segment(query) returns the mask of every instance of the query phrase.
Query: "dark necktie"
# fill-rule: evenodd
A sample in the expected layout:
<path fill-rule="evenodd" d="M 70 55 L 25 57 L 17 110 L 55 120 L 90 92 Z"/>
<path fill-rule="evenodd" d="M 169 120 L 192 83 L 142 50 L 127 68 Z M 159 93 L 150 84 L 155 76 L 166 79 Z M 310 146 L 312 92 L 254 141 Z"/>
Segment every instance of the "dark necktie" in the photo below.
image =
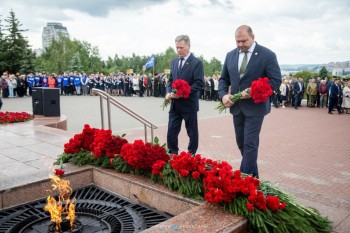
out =
<path fill-rule="evenodd" d="M 179 71 L 182 69 L 183 63 L 184 58 L 180 58 L 179 67 Z"/>
<path fill-rule="evenodd" d="M 244 56 L 240 67 L 239 73 L 240 75 L 240 77 L 241 79 L 244 74 L 247 66 L 247 53 L 249 52 L 244 52 Z"/>

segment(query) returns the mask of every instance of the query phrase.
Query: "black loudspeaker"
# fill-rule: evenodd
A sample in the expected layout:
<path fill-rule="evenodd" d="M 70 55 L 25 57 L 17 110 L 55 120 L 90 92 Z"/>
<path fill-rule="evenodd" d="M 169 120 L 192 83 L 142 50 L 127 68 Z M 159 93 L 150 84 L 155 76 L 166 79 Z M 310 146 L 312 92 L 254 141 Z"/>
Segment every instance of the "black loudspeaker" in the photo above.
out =
<path fill-rule="evenodd" d="M 42 92 L 42 88 L 34 87 L 36 88 L 32 88 L 32 100 L 33 114 L 36 115 L 43 115 L 43 105 Z"/>
<path fill-rule="evenodd" d="M 43 105 L 43 115 L 46 116 L 60 116 L 60 89 L 58 88 L 44 88 L 42 89 Z"/>

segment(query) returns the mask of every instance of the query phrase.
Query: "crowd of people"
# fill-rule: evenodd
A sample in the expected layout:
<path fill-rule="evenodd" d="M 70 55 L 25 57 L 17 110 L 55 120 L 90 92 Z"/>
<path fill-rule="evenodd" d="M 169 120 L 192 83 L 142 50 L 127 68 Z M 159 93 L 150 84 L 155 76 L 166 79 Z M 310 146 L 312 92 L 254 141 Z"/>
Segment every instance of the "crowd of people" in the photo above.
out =
<path fill-rule="evenodd" d="M 350 114 L 350 80 L 340 80 L 338 77 L 334 76 L 329 80 L 327 78 L 323 79 L 319 77 L 309 79 L 307 85 L 301 77 L 296 78 L 288 75 L 283 77 L 282 83 L 279 89 L 273 93 L 272 100 L 273 105 L 276 109 L 280 107 L 285 108 L 289 106 L 294 107 L 297 111 L 301 104 L 302 99 L 306 98 L 306 106 L 312 108 L 328 108 L 328 113 L 333 114 L 334 109 L 337 109 L 339 114 L 346 113 Z"/>
<path fill-rule="evenodd" d="M 165 97 L 166 91 L 166 85 L 168 81 L 168 76 L 162 73 L 149 74 L 110 74 L 106 75 L 99 73 L 87 75 L 86 73 L 69 72 L 61 75 L 48 74 L 44 71 L 26 75 L 17 73 L 15 74 L 3 73 L 0 80 L 0 94 L 3 98 L 26 97 L 31 96 L 33 87 L 38 87 L 59 88 L 61 95 L 93 95 L 92 90 L 94 88 L 102 90 L 113 96 L 137 96 L 141 97 L 146 96 Z M 275 91 L 272 97 L 272 103 L 275 108 L 285 108 L 289 106 L 293 107 L 297 110 L 301 105 L 301 100 L 306 97 L 307 103 L 307 107 L 332 108 L 329 112 L 331 115 L 333 109 L 337 109 L 339 113 L 350 113 L 350 81 L 346 80 L 341 80 L 335 76 L 332 79 L 310 78 L 307 85 L 302 78 L 297 78 L 289 75 L 282 77 L 283 81 L 279 89 Z M 220 75 L 204 76 L 205 85 L 200 94 L 200 99 L 210 101 L 219 101 L 218 88 Z"/>
<path fill-rule="evenodd" d="M 137 96 L 141 97 L 146 96 L 165 97 L 166 87 L 168 80 L 168 75 L 161 73 L 162 74 L 155 73 L 155 75 L 149 74 L 125 74 L 121 73 L 117 74 L 110 74 L 106 75 L 99 73 L 87 75 L 86 73 L 71 72 L 60 75 L 52 74 L 48 74 L 45 72 L 30 73 L 27 75 L 22 75 L 18 73 L 14 74 L 3 73 L 0 80 L 0 95 L 2 92 L 2 97 L 5 98 L 24 97 L 31 96 L 33 87 L 59 88 L 61 95 L 93 95 L 92 90 L 94 88 L 105 91 L 107 93 L 113 96 Z M 215 75 L 205 77 L 205 87 L 201 92 L 201 99 L 217 101 L 219 100 L 218 93 L 218 82 L 219 76 Z"/>

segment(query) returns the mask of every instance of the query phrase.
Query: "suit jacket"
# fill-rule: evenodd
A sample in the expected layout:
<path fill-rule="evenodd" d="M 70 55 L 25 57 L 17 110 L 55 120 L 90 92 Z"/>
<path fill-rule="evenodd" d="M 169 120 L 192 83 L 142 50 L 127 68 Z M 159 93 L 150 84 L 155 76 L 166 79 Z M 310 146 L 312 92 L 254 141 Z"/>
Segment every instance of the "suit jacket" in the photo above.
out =
<path fill-rule="evenodd" d="M 212 77 L 209 81 L 210 81 L 211 87 L 210 88 L 213 93 L 214 89 L 214 81 Z"/>
<path fill-rule="evenodd" d="M 171 103 L 170 111 L 187 112 L 195 112 L 199 111 L 199 98 L 200 92 L 204 87 L 204 71 L 202 62 L 192 54 L 191 54 L 181 69 L 178 68 L 179 62 L 179 58 L 174 59 L 171 65 L 171 70 L 169 80 L 167 84 L 166 91 L 168 93 L 172 92 L 172 82 L 178 79 L 182 79 L 188 82 L 191 88 L 191 92 L 189 98 L 185 98 L 173 99 Z"/>
<path fill-rule="evenodd" d="M 228 93 L 229 86 L 231 86 L 231 90 L 230 94 L 236 94 L 250 87 L 253 81 L 261 77 L 267 77 L 271 80 L 269 82 L 275 92 L 280 86 L 282 79 L 281 73 L 275 53 L 268 49 L 256 43 L 254 50 L 247 65 L 246 70 L 242 78 L 240 78 L 238 66 L 239 53 L 239 49 L 237 48 L 229 52 L 226 57 L 222 71 L 221 77 L 219 80 L 219 96 L 221 98 Z M 235 104 L 230 108 L 230 112 L 234 115 L 238 115 L 241 111 L 248 116 L 263 116 L 269 113 L 271 109 L 270 98 L 264 103 L 255 104 L 251 98 L 242 100 Z"/>
<path fill-rule="evenodd" d="M 293 90 L 294 94 L 299 94 L 299 93 L 303 94 L 304 90 L 304 85 L 305 84 L 301 83 L 301 87 L 300 89 L 299 82 L 295 82 L 293 85 Z"/>
<path fill-rule="evenodd" d="M 330 89 L 330 93 L 329 97 L 332 98 L 336 99 L 337 98 L 340 96 L 340 89 L 339 85 L 338 85 L 334 83 L 333 83 Z"/>

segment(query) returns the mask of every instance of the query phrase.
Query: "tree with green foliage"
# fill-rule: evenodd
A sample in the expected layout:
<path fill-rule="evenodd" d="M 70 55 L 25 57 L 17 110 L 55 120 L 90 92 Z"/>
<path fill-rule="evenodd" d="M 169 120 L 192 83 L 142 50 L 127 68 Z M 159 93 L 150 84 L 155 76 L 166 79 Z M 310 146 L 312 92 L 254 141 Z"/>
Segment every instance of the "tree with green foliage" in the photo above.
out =
<path fill-rule="evenodd" d="M 58 40 L 53 39 L 52 43 L 50 45 L 37 60 L 36 68 L 38 71 L 45 70 L 52 73 L 63 73 L 68 71 L 72 71 L 72 60 L 77 63 L 79 59 L 79 64 L 74 64 L 79 66 L 79 70 L 89 73 L 100 72 L 105 72 L 104 68 L 105 64 L 100 57 L 98 48 L 92 46 L 88 42 L 76 40 L 71 40 L 70 38 L 60 34 Z"/>
<path fill-rule="evenodd" d="M 72 40 L 67 37 L 59 36 L 59 40 L 53 40 L 52 43 L 36 61 L 36 68 L 38 71 L 45 70 L 49 72 L 60 73 L 77 70 L 77 67 L 73 67 L 71 63 L 73 62 L 77 62 L 78 56 L 80 61 L 79 65 L 80 69 L 87 73 L 95 73 L 97 72 L 106 74 L 113 73 L 117 73 L 121 72 L 126 73 L 127 70 L 132 69 L 134 73 L 163 73 L 165 69 L 169 69 L 173 59 L 177 58 L 178 55 L 172 47 L 167 48 L 165 53 L 155 54 L 155 66 L 151 67 L 144 71 L 143 67 L 150 56 L 140 56 L 133 53 L 131 57 L 121 56 L 120 58 L 117 53 L 113 58 L 109 57 L 105 62 L 100 57 L 98 47 L 93 47 L 88 42 L 76 40 Z M 206 75 L 220 74 L 222 65 L 218 59 L 214 58 L 208 63 L 201 55 L 200 58 L 204 65 Z"/>
<path fill-rule="evenodd" d="M 72 59 L 70 61 L 69 66 L 69 70 L 78 72 L 82 72 L 82 67 L 80 57 L 78 51 L 77 53 L 73 55 Z"/>
<path fill-rule="evenodd" d="M 1 32 L 1 42 L 0 51 L 2 60 L 1 66 L 2 70 L 7 70 L 11 73 L 21 72 L 26 73 L 32 72 L 34 69 L 35 55 L 30 47 L 26 38 L 21 34 L 28 30 L 21 29 L 22 25 L 16 17 L 14 12 L 11 9 L 10 16 L 4 20 L 8 23 L 5 27 L 6 34 Z"/>
<path fill-rule="evenodd" d="M 5 70 L 5 63 L 6 65 L 4 58 L 3 60 L 4 56 L 5 50 L 3 34 L 2 29 L 1 18 L 0 21 L 0 58 L 1 56 L 0 63 L 0 71 Z"/>
<path fill-rule="evenodd" d="M 299 72 L 298 72 L 294 74 L 293 73 L 293 77 L 298 78 L 299 78 L 299 77 L 303 79 L 304 83 L 308 83 L 308 80 L 311 78 L 313 78 L 318 74 L 307 71 L 301 71 Z"/>
<path fill-rule="evenodd" d="M 326 67 L 323 66 L 320 70 L 318 76 L 322 78 L 323 79 L 326 77 L 328 77 L 328 69 L 327 71 Z"/>

